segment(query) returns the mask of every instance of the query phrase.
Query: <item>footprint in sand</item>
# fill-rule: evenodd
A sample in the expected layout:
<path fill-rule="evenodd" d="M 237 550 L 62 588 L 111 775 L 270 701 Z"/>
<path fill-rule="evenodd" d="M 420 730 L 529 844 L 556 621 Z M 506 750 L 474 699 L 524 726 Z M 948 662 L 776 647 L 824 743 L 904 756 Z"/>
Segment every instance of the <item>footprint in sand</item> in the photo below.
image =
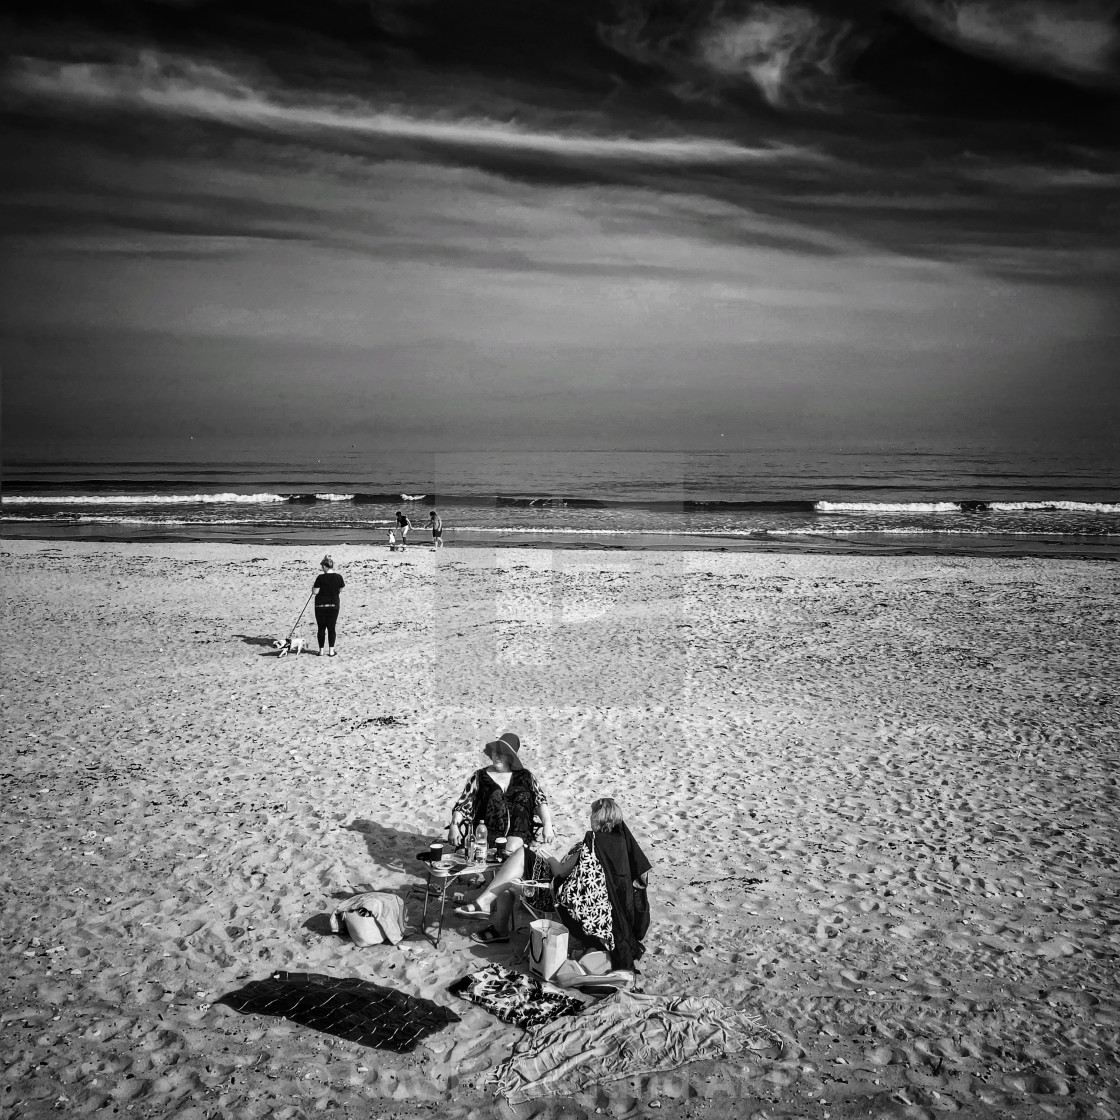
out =
<path fill-rule="evenodd" d="M 841 933 L 849 928 L 849 922 L 840 914 L 836 914 L 826 918 L 822 918 L 818 921 L 815 929 L 814 936 L 818 943 L 823 943 L 838 938 Z"/>
<path fill-rule="evenodd" d="M 1065 1079 L 1051 1075 L 1024 1074 L 1005 1074 L 1002 1081 L 1005 1088 L 1017 1093 L 1032 1095 L 1041 1095 L 1068 1096 L 1070 1092 L 1070 1085 Z"/>
<path fill-rule="evenodd" d="M 876 1067 L 882 1067 L 892 1064 L 904 1064 L 907 1060 L 904 1051 L 885 1046 L 879 1046 L 864 1052 L 864 1059 L 870 1065 Z"/>

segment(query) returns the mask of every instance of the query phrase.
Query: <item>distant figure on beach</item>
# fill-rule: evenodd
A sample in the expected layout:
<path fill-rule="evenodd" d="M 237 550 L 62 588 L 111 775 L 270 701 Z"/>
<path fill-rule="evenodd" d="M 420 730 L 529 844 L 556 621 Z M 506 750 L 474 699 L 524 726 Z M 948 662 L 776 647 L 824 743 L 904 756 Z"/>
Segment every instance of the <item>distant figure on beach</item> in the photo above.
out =
<path fill-rule="evenodd" d="M 433 541 L 433 548 L 438 549 L 443 547 L 443 525 L 442 520 L 435 509 L 430 511 L 429 520 L 429 528 L 431 529 Z"/>
<path fill-rule="evenodd" d="M 514 896 L 534 887 L 533 906 L 557 910 L 570 935 L 586 950 L 609 952 L 612 969 L 630 972 L 644 952 L 643 942 L 649 926 L 649 911 L 646 887 L 651 864 L 626 825 L 620 808 L 613 798 L 600 798 L 591 803 L 590 830 L 561 860 L 526 848 L 517 851 L 499 868 L 490 884 L 471 902 L 455 911 L 460 916 L 491 922 L 471 939 L 485 944 L 509 941 Z M 535 893 L 545 884 L 547 898 Z"/>
<path fill-rule="evenodd" d="M 334 561 L 328 553 L 321 561 L 322 573 L 314 580 L 315 600 L 314 609 L 316 618 L 319 655 L 323 657 L 326 639 L 326 656 L 335 657 L 336 626 L 340 608 L 340 593 L 345 585 L 342 575 L 334 571 Z"/>
<path fill-rule="evenodd" d="M 486 824 L 489 840 L 505 836 L 507 852 L 512 852 L 531 842 L 540 834 L 547 844 L 555 838 L 548 798 L 531 772 L 523 766 L 519 758 L 520 740 L 516 734 L 506 731 L 496 740 L 487 743 L 482 750 L 490 760 L 490 765 L 476 770 L 471 776 L 454 806 L 448 833 L 450 842 L 457 848 L 468 848 L 478 824 Z M 541 821 L 539 829 L 535 818 Z"/>
<path fill-rule="evenodd" d="M 407 545 L 407 536 L 409 529 L 413 526 L 407 515 L 400 510 L 396 511 L 396 521 L 401 540 L 402 547 Z"/>

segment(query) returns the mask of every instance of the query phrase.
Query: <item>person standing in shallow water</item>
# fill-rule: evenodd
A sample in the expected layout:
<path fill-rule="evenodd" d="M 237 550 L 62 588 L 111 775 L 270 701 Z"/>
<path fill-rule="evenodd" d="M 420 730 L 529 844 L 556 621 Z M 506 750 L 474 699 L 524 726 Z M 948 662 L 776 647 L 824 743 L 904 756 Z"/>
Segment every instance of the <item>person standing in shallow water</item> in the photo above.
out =
<path fill-rule="evenodd" d="M 315 600 L 314 609 L 316 618 L 319 655 L 323 657 L 326 639 L 326 656 L 335 657 L 336 626 L 340 608 L 340 593 L 345 584 L 342 576 L 334 571 L 334 563 L 331 555 L 325 555 L 321 562 L 322 573 L 314 580 Z"/>
<path fill-rule="evenodd" d="M 435 509 L 430 511 L 429 520 L 429 528 L 431 529 L 433 541 L 433 549 L 438 549 L 443 547 L 443 525 L 442 520 Z"/>

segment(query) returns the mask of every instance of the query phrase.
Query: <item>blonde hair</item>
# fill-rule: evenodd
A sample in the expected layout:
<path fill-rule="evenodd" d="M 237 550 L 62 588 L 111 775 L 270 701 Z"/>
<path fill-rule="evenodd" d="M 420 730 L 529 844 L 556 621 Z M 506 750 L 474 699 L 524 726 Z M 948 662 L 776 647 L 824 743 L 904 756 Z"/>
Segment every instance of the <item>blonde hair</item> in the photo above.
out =
<path fill-rule="evenodd" d="M 329 554 L 324 556 L 320 563 L 320 566 L 332 569 L 334 568 L 334 562 L 332 558 Z"/>
<path fill-rule="evenodd" d="M 591 823 L 593 831 L 610 831 L 622 824 L 624 820 L 622 812 L 616 801 L 611 798 L 607 797 L 598 799 L 592 803 L 591 812 Z"/>

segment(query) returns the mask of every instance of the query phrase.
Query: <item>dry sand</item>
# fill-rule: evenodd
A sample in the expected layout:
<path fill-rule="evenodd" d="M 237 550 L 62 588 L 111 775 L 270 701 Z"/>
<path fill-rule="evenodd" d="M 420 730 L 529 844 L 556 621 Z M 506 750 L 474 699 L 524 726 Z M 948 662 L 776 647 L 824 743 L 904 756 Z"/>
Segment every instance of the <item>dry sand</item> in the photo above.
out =
<path fill-rule="evenodd" d="M 1120 732 L 1120 566 L 1088 561 L 584 551 L 335 549 L 345 580 L 338 658 L 270 657 L 262 641 L 286 634 L 316 575 L 319 549 L 252 545 L 71 544 L 4 542 L 2 933 L 4 978 L 2 1115 L 13 1119 L 63 1113 L 157 1117 L 602 1116 L 1095 1118 L 1120 1117 L 1116 810 Z M 422 939 L 362 950 L 324 932 L 337 898 L 363 886 L 402 890 L 419 880 L 414 856 L 437 832 L 484 739 L 510 728 L 552 798 L 562 848 L 581 836 L 591 798 L 613 793 L 655 864 L 643 989 L 654 994 L 705 994 L 759 1013 L 786 1042 L 768 1051 L 607 1084 L 595 1092 L 507 1108 L 485 1084 L 522 1032 L 447 994 L 447 983 L 511 952 L 468 942 L 469 923 L 452 917 L 438 951 Z M 276 1019 L 241 1016 L 215 1000 L 278 969 L 358 976 L 438 1000 L 463 1017 L 406 1056 L 373 1050 Z"/>

